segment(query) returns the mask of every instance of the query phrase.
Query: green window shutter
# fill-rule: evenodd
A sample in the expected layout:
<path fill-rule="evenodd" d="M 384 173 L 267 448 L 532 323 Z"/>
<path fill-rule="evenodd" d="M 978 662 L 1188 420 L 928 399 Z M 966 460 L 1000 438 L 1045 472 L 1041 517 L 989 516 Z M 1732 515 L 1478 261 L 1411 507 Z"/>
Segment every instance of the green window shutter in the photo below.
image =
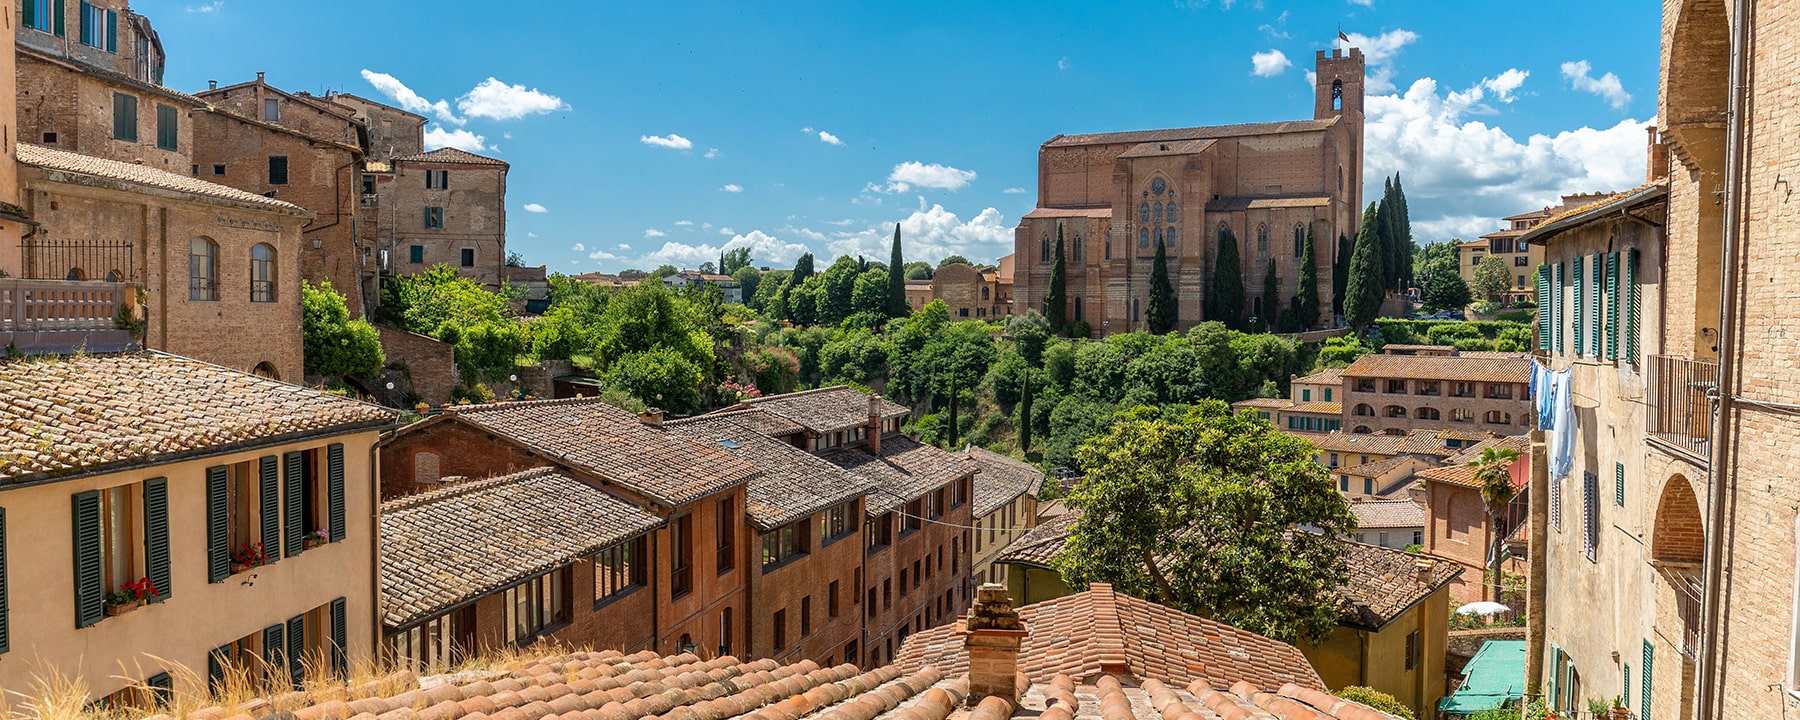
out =
<path fill-rule="evenodd" d="M 0 654 L 10 651 L 10 612 L 9 593 L 7 573 L 7 550 L 5 508 L 0 508 Z"/>
<path fill-rule="evenodd" d="M 1617 506 L 1623 507 L 1625 503 L 1625 470 L 1622 463 L 1615 463 L 1615 501 Z"/>
<path fill-rule="evenodd" d="M 1546 351 L 1551 350 L 1551 326 L 1552 310 L 1550 298 L 1550 292 L 1549 265 L 1539 265 L 1536 275 L 1538 340 L 1537 345 L 1539 350 Z"/>
<path fill-rule="evenodd" d="M 339 677 L 347 677 L 347 598 L 339 597 L 330 602 L 331 661 L 335 672 Z"/>
<path fill-rule="evenodd" d="M 282 536 L 283 540 L 283 553 L 285 557 L 296 557 L 304 550 L 303 464 L 306 458 L 303 451 L 290 451 L 283 456 L 283 488 L 284 524 Z"/>
<path fill-rule="evenodd" d="M 21 21 L 24 26 L 36 28 L 38 25 L 36 14 L 35 0 L 27 0 L 22 3 L 21 16 Z"/>
<path fill-rule="evenodd" d="M 1545 695 L 1548 705 L 1555 709 L 1558 701 L 1558 684 L 1561 674 L 1561 650 L 1554 644 L 1550 644 L 1550 657 L 1551 661 L 1547 673 L 1547 684 Z"/>
<path fill-rule="evenodd" d="M 1622 664 L 1622 692 L 1620 696 L 1625 707 L 1630 708 L 1633 700 L 1631 690 L 1631 664 L 1628 662 Z"/>
<path fill-rule="evenodd" d="M 74 561 L 74 606 L 76 628 L 84 628 L 97 624 L 104 616 L 104 583 L 102 549 L 101 497 L 99 491 L 88 491 L 75 494 L 72 499 L 72 516 Z"/>
<path fill-rule="evenodd" d="M 1639 717 L 1646 718 L 1651 717 L 1651 709 L 1653 674 L 1653 662 L 1654 656 L 1653 647 L 1649 639 L 1645 639 L 1643 643 L 1640 670 L 1642 677 L 1640 683 L 1641 697 Z"/>
<path fill-rule="evenodd" d="M 260 459 L 259 466 L 259 488 L 258 492 L 259 508 L 260 541 L 268 562 L 278 561 L 281 555 L 280 514 L 280 496 L 278 459 L 274 456 L 267 456 Z"/>
<path fill-rule="evenodd" d="M 1559 261 L 1555 267 L 1555 275 L 1552 286 L 1552 300 L 1555 308 L 1553 321 L 1554 325 L 1553 331 L 1555 343 L 1555 351 L 1559 353 L 1564 351 L 1564 343 L 1565 303 L 1563 286 L 1565 275 L 1565 264 Z"/>
<path fill-rule="evenodd" d="M 1625 289 L 1627 296 L 1625 304 L 1625 360 L 1634 365 L 1638 363 L 1639 353 L 1638 326 L 1641 297 L 1638 279 L 1639 250 L 1632 248 L 1627 251 Z"/>
<path fill-rule="evenodd" d="M 227 671 L 231 663 L 233 646 L 228 644 L 213 649 L 208 653 L 207 688 L 210 693 L 218 696 L 225 688 Z"/>
<path fill-rule="evenodd" d="M 289 677 L 294 688 L 299 690 L 304 679 L 305 667 L 308 660 L 305 654 L 306 631 L 305 626 L 305 615 L 298 615 L 286 620 L 286 637 Z"/>
<path fill-rule="evenodd" d="M 106 42 L 105 51 L 117 53 L 117 39 L 118 16 L 116 11 L 112 10 L 107 10 L 105 16 L 107 25 L 105 34 Z"/>
<path fill-rule="evenodd" d="M 281 622 L 264 628 L 262 635 L 262 649 L 265 672 L 271 676 L 282 671 L 286 666 L 286 658 L 285 627 Z"/>
<path fill-rule="evenodd" d="M 168 707 L 173 699 L 173 681 L 171 676 L 167 671 L 154 674 L 145 679 L 144 684 L 150 691 L 155 703 L 159 707 Z"/>
<path fill-rule="evenodd" d="M 84 1 L 79 4 L 79 42 L 85 45 L 91 45 L 94 31 L 90 19 L 92 15 L 90 3 Z M 53 0 L 59 2 L 62 0 Z"/>
<path fill-rule="evenodd" d="M 228 469 L 224 466 L 214 466 L 206 468 L 206 521 L 209 583 L 219 583 L 229 577 L 232 550 L 229 546 Z"/>
<path fill-rule="evenodd" d="M 1583 355 L 1586 349 L 1585 340 L 1586 336 L 1584 323 L 1586 318 L 1586 300 L 1587 296 L 1586 281 L 1586 275 L 1583 271 L 1585 258 L 1578 257 L 1573 260 L 1574 290 L 1574 306 L 1572 331 L 1574 336 L 1574 353 L 1578 356 Z"/>
<path fill-rule="evenodd" d="M 170 534 L 168 511 L 168 494 L 166 477 L 146 480 L 143 485 L 144 515 L 144 544 L 146 577 L 157 592 L 150 602 L 161 602 L 172 595 L 172 576 L 169 544 Z"/>
<path fill-rule="evenodd" d="M 1598 359 L 1603 353 L 1602 343 L 1603 301 L 1602 295 L 1604 276 L 1603 253 L 1594 253 L 1590 260 L 1589 311 L 1590 353 Z"/>
<path fill-rule="evenodd" d="M 52 12 L 53 34 L 58 37 L 66 37 L 65 22 L 65 17 L 66 9 L 64 0 L 51 0 Z"/>
<path fill-rule="evenodd" d="M 346 535 L 345 472 L 344 446 L 340 443 L 331 443 L 327 448 L 328 508 L 328 529 L 330 542 L 342 541 Z"/>
<path fill-rule="evenodd" d="M 1619 262 L 1619 252 L 1611 252 L 1606 255 L 1606 291 L 1608 298 L 1606 313 L 1606 359 L 1617 360 L 1621 304 Z"/>

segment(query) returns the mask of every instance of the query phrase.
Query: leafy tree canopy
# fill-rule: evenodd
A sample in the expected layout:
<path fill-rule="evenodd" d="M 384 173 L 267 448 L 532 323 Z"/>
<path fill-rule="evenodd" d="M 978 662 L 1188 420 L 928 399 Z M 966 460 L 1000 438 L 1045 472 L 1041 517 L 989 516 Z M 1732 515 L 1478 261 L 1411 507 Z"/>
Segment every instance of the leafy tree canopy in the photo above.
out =
<path fill-rule="evenodd" d="M 377 329 L 365 319 L 349 319 L 345 296 L 333 289 L 328 280 L 316 285 L 302 281 L 304 370 L 306 374 L 341 377 L 372 373 L 380 369 L 385 360 Z"/>
<path fill-rule="evenodd" d="M 940 268 L 953 264 L 957 264 L 974 265 L 966 257 L 959 255 L 953 254 L 944 258 L 938 262 L 937 267 Z"/>

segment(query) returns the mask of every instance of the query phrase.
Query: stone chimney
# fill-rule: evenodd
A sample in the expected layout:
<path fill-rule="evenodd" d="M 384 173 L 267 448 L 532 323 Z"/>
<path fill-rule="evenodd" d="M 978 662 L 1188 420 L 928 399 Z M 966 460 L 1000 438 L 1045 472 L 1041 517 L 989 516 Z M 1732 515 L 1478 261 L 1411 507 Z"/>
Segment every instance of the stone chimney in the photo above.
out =
<path fill-rule="evenodd" d="M 965 622 L 964 634 L 969 666 L 968 675 L 969 684 L 968 705 L 975 706 L 987 697 L 997 697 L 1019 707 L 1017 677 L 1019 670 L 1018 656 L 1022 642 L 1028 633 L 1024 624 L 1013 607 L 1005 586 L 993 582 L 978 587 L 976 600 Z"/>
<path fill-rule="evenodd" d="M 1433 578 L 1433 570 L 1434 562 L 1426 558 L 1419 558 L 1415 560 L 1415 569 L 1417 581 L 1422 584 L 1430 584 Z"/>
<path fill-rule="evenodd" d="M 1646 182 L 1653 182 L 1667 177 L 1668 165 L 1667 146 L 1662 139 L 1659 128 L 1652 126 L 1648 126 L 1647 175 Z"/>
<path fill-rule="evenodd" d="M 209 80 L 208 82 L 209 90 L 216 90 L 218 86 L 218 80 Z"/>
<path fill-rule="evenodd" d="M 881 396 L 871 394 L 868 398 L 868 418 L 865 433 L 868 449 L 872 455 L 880 456 L 881 452 L 882 421 L 880 410 Z"/>
<path fill-rule="evenodd" d="M 664 410 L 657 408 L 649 408 L 639 413 L 639 418 L 644 424 L 655 427 L 662 427 L 664 418 Z"/>
<path fill-rule="evenodd" d="M 266 71 L 258 71 L 256 74 L 258 83 L 262 83 L 265 82 Z"/>

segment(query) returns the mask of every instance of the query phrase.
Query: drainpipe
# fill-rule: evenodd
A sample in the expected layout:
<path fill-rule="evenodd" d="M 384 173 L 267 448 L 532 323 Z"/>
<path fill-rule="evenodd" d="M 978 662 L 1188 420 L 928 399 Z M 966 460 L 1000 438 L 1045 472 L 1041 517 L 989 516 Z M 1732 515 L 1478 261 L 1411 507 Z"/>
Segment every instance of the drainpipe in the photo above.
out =
<path fill-rule="evenodd" d="M 1528 568 L 1526 613 L 1527 621 L 1527 644 L 1524 699 L 1527 703 L 1542 695 L 1541 682 L 1543 676 L 1547 631 L 1545 624 L 1548 580 L 1547 563 L 1549 477 L 1547 449 L 1544 431 L 1534 428 L 1530 432 L 1531 467 L 1528 494 Z"/>
<path fill-rule="evenodd" d="M 379 456 L 381 445 L 379 432 L 376 441 L 370 443 L 369 450 L 370 507 L 369 518 L 370 522 L 371 588 L 369 596 L 372 600 L 370 611 L 372 642 L 370 657 L 378 662 L 385 659 L 383 636 L 383 602 L 380 583 L 381 563 L 380 549 L 381 545 L 379 518 L 381 501 L 380 494 L 380 467 Z"/>
<path fill-rule="evenodd" d="M 1751 0 L 1734 0 L 1733 5 L 1726 149 L 1725 215 L 1722 242 L 1718 367 L 1711 455 L 1708 471 L 1707 515 L 1700 659 L 1698 671 L 1697 718 L 1722 717 L 1722 663 L 1721 643 L 1724 627 L 1723 565 L 1727 551 L 1725 536 L 1727 484 L 1736 474 L 1724 472 L 1732 457 L 1730 450 L 1735 386 L 1737 382 L 1739 275 L 1739 260 L 1748 153 L 1745 131 L 1749 124 L 1746 111 L 1750 32 Z"/>

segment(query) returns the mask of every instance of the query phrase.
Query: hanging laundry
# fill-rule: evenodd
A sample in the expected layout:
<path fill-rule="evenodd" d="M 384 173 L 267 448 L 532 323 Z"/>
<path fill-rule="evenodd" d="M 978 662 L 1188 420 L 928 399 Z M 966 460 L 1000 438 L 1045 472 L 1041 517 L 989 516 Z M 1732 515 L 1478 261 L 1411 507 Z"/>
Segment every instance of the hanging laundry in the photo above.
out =
<path fill-rule="evenodd" d="M 1552 408 L 1549 414 L 1552 424 L 1552 435 L 1549 439 L 1550 465 L 1550 477 L 1552 481 L 1559 480 L 1569 474 L 1573 464 L 1574 437 L 1578 429 L 1574 419 L 1571 386 L 1572 375 L 1569 369 L 1552 372 L 1549 383 L 1552 395 Z"/>

